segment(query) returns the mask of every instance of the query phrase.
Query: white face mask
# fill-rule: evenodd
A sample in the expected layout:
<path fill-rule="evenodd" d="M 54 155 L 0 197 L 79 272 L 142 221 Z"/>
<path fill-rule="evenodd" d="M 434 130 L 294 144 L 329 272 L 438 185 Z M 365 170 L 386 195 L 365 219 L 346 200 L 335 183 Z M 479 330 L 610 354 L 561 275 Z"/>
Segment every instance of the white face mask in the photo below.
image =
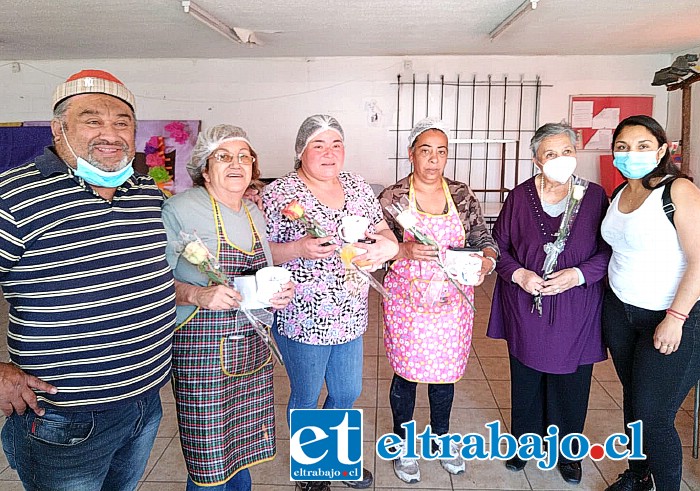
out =
<path fill-rule="evenodd" d="M 556 158 L 546 161 L 543 166 L 542 170 L 546 177 L 554 181 L 561 183 L 566 183 L 572 175 L 577 165 L 577 161 L 575 157 L 571 156 L 561 156 Z"/>

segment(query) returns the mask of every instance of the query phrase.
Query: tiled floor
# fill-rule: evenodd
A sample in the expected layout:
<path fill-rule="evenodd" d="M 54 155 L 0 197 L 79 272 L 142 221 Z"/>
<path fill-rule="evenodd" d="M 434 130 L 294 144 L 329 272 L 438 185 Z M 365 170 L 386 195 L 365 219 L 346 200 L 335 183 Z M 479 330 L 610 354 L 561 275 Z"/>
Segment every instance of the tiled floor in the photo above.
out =
<path fill-rule="evenodd" d="M 624 464 L 605 460 L 599 462 L 585 461 L 583 480 L 579 486 L 566 485 L 556 470 L 548 472 L 538 470 L 530 463 L 523 472 L 515 473 L 506 470 L 500 461 L 470 461 L 463 476 L 449 476 L 436 461 L 421 461 L 422 482 L 412 485 L 404 484 L 394 476 L 390 463 L 376 458 L 373 445 L 376 437 L 392 430 L 388 393 L 392 371 L 386 359 L 381 340 L 381 309 L 377 295 L 373 293 L 370 299 L 370 327 L 364 338 L 364 377 L 363 392 L 356 405 L 364 409 L 365 463 L 375 474 L 374 489 L 466 490 L 487 489 L 531 490 L 602 490 L 624 469 Z M 503 341 L 489 340 L 485 335 L 493 283 L 492 276 L 486 284 L 477 289 L 473 347 L 465 376 L 457 383 L 450 431 L 462 433 L 476 432 L 485 433 L 484 424 L 498 419 L 508 427 L 510 420 L 509 373 L 506 348 Z M 174 401 L 169 388 L 162 390 L 164 417 L 139 491 L 159 491 L 184 490 L 186 471 L 178 440 Z M 621 389 L 610 360 L 595 365 L 585 434 L 596 442 L 622 429 Z M 285 404 L 289 393 L 289 385 L 283 367 L 275 367 L 276 410 L 278 422 L 278 455 L 274 461 L 256 466 L 252 470 L 254 489 L 259 491 L 292 490 L 294 485 L 289 480 L 289 434 L 284 421 Z M 700 490 L 700 462 L 691 458 L 692 426 L 692 390 L 676 419 L 684 447 L 685 458 L 682 490 Z M 8 468 L 4 455 L 0 455 L 0 491 L 22 490 L 15 472 Z M 415 418 L 420 428 L 428 422 L 427 393 L 423 386 L 418 394 Z M 348 489 L 341 485 L 334 485 L 332 489 Z"/>

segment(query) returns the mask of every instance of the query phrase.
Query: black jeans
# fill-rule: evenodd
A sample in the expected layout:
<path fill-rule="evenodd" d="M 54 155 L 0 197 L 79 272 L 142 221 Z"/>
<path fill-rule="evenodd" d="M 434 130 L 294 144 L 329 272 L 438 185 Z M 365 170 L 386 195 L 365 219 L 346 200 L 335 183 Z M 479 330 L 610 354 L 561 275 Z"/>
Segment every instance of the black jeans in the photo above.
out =
<path fill-rule="evenodd" d="M 619 378 L 622 384 L 625 431 L 629 433 L 628 423 L 639 420 L 643 422 L 643 446 L 647 461 L 629 461 L 629 469 L 641 475 L 651 469 L 658 491 L 676 491 L 680 488 L 682 472 L 682 451 L 681 442 L 674 424 L 677 411 L 691 388 L 700 379 L 700 302 L 694 305 L 684 325 L 680 346 L 672 355 L 663 355 L 653 347 L 653 336 L 656 328 L 666 315 L 664 311 L 652 311 L 624 303 L 609 289 L 605 294 L 603 308 L 603 328 L 604 340 L 610 351 Z"/>
<path fill-rule="evenodd" d="M 558 425 L 560 438 L 572 433 L 582 433 L 586 419 L 593 364 L 580 365 L 573 374 L 553 374 L 541 372 L 526 366 L 514 357 L 510 355 L 511 387 L 511 434 L 517 438 L 526 433 L 533 433 L 545 437 L 548 425 Z M 574 440 L 573 450 L 578 453 L 578 444 Z M 559 462 L 568 462 L 560 454 Z"/>
<path fill-rule="evenodd" d="M 415 406 L 417 383 L 409 381 L 395 374 L 391 384 L 389 397 L 393 418 L 393 432 L 405 439 L 405 431 L 401 424 L 412 420 Z M 433 433 L 439 435 L 449 433 L 449 423 L 454 395 L 454 383 L 428 384 L 428 393 L 430 408 L 430 422 Z M 416 429 L 419 433 L 423 431 Z"/>

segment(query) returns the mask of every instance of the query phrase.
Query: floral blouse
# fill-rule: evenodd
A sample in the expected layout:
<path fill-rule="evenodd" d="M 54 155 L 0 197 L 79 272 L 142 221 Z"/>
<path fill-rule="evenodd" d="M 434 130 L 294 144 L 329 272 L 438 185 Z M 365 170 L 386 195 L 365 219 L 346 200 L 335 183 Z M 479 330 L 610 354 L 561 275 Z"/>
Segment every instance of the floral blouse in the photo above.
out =
<path fill-rule="evenodd" d="M 364 333 L 368 324 L 368 285 L 364 283 L 360 290 L 348 287 L 345 280 L 345 268 L 339 256 L 335 254 L 327 258 L 315 260 L 296 258 L 281 265 L 292 273 L 292 279 L 296 284 L 295 296 L 286 309 L 278 312 L 278 327 L 281 334 L 301 343 L 320 345 L 334 345 L 352 341 Z M 338 210 L 326 206 L 317 200 L 295 171 L 265 186 L 262 197 L 267 220 L 267 234 L 269 242 L 282 243 L 294 241 L 303 237 L 306 233 L 303 225 L 298 221 L 293 221 L 281 215 L 281 210 L 295 198 L 300 204 L 308 217 L 316 220 L 330 236 L 335 237 L 336 243 L 342 243 L 336 234 L 342 217 L 349 215 L 366 216 L 370 221 L 370 232 L 375 232 L 375 227 L 383 218 L 379 203 L 369 185 L 359 175 L 341 171 L 339 178 L 345 194 L 345 206 Z"/>

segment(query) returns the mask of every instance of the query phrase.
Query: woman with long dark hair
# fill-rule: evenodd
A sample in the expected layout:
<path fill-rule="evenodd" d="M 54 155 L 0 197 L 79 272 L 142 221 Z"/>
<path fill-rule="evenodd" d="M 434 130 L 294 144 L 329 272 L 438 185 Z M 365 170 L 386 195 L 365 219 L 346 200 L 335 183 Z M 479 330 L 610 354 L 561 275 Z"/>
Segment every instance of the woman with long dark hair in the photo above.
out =
<path fill-rule="evenodd" d="M 614 164 L 629 181 L 614 197 L 602 225 L 602 235 L 613 251 L 608 270 L 610 288 L 605 294 L 603 312 L 603 333 L 623 388 L 625 425 L 638 420 L 643 421 L 643 441 L 646 460 L 630 460 L 628 469 L 607 490 L 647 491 L 655 486 L 658 491 L 680 490 L 682 467 L 682 446 L 674 424 L 677 411 L 690 389 L 700 377 L 700 229 L 695 222 L 700 208 L 700 191 L 672 162 L 664 130 L 652 117 L 633 116 L 621 121 L 613 135 Z"/>

